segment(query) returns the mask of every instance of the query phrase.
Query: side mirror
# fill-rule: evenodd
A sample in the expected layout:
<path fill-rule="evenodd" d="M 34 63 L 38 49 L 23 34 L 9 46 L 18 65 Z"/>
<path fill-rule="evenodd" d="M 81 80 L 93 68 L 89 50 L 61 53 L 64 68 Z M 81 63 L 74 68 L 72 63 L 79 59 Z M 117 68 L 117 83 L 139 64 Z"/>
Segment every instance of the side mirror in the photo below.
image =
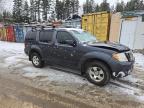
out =
<path fill-rule="evenodd" d="M 65 40 L 65 44 L 67 44 L 71 46 L 76 47 L 76 42 L 72 40 Z"/>

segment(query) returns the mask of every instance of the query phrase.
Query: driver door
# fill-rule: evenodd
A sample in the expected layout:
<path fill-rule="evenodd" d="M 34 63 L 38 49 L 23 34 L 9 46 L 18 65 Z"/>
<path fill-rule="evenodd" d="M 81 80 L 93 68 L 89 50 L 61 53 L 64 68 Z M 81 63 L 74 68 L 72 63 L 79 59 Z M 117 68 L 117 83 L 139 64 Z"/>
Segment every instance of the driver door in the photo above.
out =
<path fill-rule="evenodd" d="M 58 31 L 56 37 L 56 42 L 54 47 L 55 49 L 55 55 L 54 53 L 56 61 L 58 65 L 65 67 L 69 67 L 73 68 L 77 67 L 78 61 L 78 51 L 77 53 L 78 48 L 76 44 L 77 44 L 75 39 L 74 38 L 69 32 L 65 31 Z M 73 45 L 68 43 L 66 42 L 70 42 L 74 44 Z"/>

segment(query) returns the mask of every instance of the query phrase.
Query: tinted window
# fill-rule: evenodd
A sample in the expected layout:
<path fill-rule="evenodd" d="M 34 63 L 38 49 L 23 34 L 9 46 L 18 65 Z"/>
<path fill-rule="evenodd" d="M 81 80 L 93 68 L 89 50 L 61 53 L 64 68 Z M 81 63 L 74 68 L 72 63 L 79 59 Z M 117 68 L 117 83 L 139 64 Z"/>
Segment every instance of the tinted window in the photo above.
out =
<path fill-rule="evenodd" d="M 37 32 L 35 31 L 29 31 L 26 35 L 25 41 L 26 40 L 36 40 L 36 38 Z"/>
<path fill-rule="evenodd" d="M 74 40 L 71 35 L 71 34 L 67 32 L 61 31 L 62 32 L 58 32 L 57 35 L 57 42 L 61 44 L 65 44 L 65 42 L 66 40 L 70 41 L 74 41 Z"/>
<path fill-rule="evenodd" d="M 41 31 L 40 34 L 40 42 L 44 42 L 49 43 L 53 40 L 52 39 L 54 31 L 50 30 L 48 31 Z"/>

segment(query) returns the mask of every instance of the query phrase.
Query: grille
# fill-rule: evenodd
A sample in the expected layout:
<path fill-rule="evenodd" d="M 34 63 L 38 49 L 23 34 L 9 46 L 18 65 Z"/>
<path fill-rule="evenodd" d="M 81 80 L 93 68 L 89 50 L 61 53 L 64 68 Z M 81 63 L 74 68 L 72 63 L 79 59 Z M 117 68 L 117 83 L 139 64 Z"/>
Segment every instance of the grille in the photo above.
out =
<path fill-rule="evenodd" d="M 125 53 L 128 60 L 128 61 L 132 62 L 130 61 L 134 61 L 134 57 L 132 52 L 127 52 Z"/>

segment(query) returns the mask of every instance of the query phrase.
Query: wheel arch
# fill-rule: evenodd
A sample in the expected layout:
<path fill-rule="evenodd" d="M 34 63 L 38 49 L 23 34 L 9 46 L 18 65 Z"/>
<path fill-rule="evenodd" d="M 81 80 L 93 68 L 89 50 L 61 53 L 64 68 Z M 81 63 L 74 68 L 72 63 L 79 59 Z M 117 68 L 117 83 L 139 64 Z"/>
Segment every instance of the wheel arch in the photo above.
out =
<path fill-rule="evenodd" d="M 31 62 L 31 55 L 34 53 L 36 53 L 40 55 L 41 58 L 42 56 L 39 50 L 37 49 L 32 49 L 29 53 L 29 59 Z"/>
<path fill-rule="evenodd" d="M 81 74 L 84 75 L 85 74 L 86 66 L 87 64 L 92 62 L 97 61 L 104 63 L 110 70 L 111 73 L 110 73 L 112 76 L 112 69 L 110 65 L 108 64 L 109 63 L 101 59 L 97 58 L 89 58 L 85 60 L 81 65 Z"/>

